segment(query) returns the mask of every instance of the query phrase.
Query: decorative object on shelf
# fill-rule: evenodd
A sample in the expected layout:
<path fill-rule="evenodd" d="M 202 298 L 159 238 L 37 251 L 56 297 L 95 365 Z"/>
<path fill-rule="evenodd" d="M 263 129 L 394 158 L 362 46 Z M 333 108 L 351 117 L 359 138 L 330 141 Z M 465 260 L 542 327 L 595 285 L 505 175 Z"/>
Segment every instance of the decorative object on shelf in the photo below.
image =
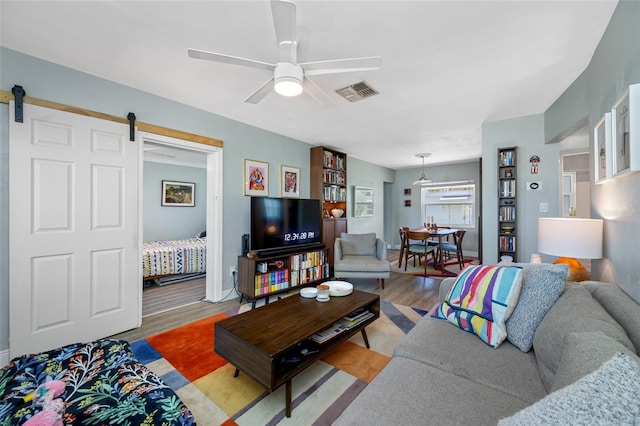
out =
<path fill-rule="evenodd" d="M 515 228 L 514 226 L 502 226 L 501 228 L 504 233 L 507 234 L 511 234 Z"/>
<path fill-rule="evenodd" d="M 300 194 L 300 168 L 283 165 L 281 167 L 281 197 L 286 197 L 299 198 Z"/>
<path fill-rule="evenodd" d="M 371 188 L 356 186 L 354 186 L 353 209 L 353 217 L 368 217 L 373 216 L 374 206 L 373 204 L 374 190 Z"/>
<path fill-rule="evenodd" d="M 170 181 L 164 180 L 162 182 L 162 193 L 161 206 L 186 206 L 191 207 L 195 206 L 195 183 Z"/>
<path fill-rule="evenodd" d="M 338 218 L 342 217 L 344 213 L 344 210 L 337 208 L 331 210 L 331 213 L 333 217 Z"/>
<path fill-rule="evenodd" d="M 424 159 L 431 156 L 431 153 L 420 153 L 415 155 L 416 157 L 421 158 L 422 158 L 422 173 L 421 177 L 417 180 L 413 182 L 413 185 L 423 185 L 427 184 L 431 182 L 431 180 L 426 177 L 425 172 L 425 166 Z"/>
<path fill-rule="evenodd" d="M 244 159 L 244 196 L 268 196 L 268 184 L 269 164 L 264 162 L 248 159 Z"/>
<path fill-rule="evenodd" d="M 538 251 L 551 255 L 562 256 L 553 263 L 558 264 L 569 264 L 569 269 L 567 281 L 583 281 L 591 279 L 584 266 L 576 259 L 597 259 L 602 257 L 602 241 L 603 219 L 573 218 L 538 218 Z"/>
<path fill-rule="evenodd" d="M 609 154 L 611 150 L 611 113 L 605 113 L 601 120 L 596 125 L 594 129 L 594 135 L 595 183 L 598 184 L 603 182 L 611 177 L 611 157 Z"/>
<path fill-rule="evenodd" d="M 540 159 L 537 155 L 533 155 L 530 159 L 531 167 L 531 174 L 537 174 L 538 172 L 538 165 L 540 161 Z"/>
<path fill-rule="evenodd" d="M 506 169 L 505 172 L 505 176 L 506 178 L 510 178 L 513 177 L 512 174 L 512 169 Z"/>

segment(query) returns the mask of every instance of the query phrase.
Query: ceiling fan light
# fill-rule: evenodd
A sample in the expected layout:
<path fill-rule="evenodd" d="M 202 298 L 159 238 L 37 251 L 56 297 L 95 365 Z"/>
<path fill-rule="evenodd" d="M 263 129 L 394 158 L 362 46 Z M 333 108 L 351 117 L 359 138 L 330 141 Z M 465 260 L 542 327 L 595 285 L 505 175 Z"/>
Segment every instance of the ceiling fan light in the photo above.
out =
<path fill-rule="evenodd" d="M 284 76 L 279 78 L 275 82 L 275 92 L 283 96 L 292 97 L 300 95 L 303 92 L 302 82 L 293 77 Z"/>

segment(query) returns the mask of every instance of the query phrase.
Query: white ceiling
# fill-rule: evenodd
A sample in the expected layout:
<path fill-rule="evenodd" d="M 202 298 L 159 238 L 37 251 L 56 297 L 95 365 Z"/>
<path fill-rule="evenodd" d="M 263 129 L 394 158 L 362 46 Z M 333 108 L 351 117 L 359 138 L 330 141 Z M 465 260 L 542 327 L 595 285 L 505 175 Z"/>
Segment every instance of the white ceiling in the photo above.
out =
<path fill-rule="evenodd" d="M 314 81 L 332 96 L 332 103 L 322 106 L 304 94 L 294 99 L 272 94 L 256 105 L 242 102 L 271 75 L 266 71 L 188 58 L 187 47 L 276 63 L 277 51 L 269 1 L 0 1 L 1 44 L 6 47 L 315 145 L 332 146 L 365 161 L 395 169 L 422 166 L 415 153 L 431 152 L 426 165 L 475 159 L 481 156 L 481 123 L 544 112 L 586 68 L 616 6 L 617 1 L 297 1 L 299 47 L 297 56 L 300 62 L 381 55 L 383 69 L 369 72 L 314 76 Z M 364 79 L 381 94 L 351 104 L 332 91 Z"/>

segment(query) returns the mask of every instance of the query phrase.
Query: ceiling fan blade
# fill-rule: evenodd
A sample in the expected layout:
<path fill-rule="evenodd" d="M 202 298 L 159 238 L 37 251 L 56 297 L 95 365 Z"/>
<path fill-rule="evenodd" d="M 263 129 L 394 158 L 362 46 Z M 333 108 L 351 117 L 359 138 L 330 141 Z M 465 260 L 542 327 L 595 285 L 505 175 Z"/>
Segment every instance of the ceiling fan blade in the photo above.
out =
<path fill-rule="evenodd" d="M 271 5 L 279 56 L 279 61 L 284 62 L 297 63 L 297 34 L 296 5 L 292 1 L 284 0 L 272 0 Z"/>
<path fill-rule="evenodd" d="M 244 66 L 272 71 L 274 70 L 275 65 L 264 62 L 217 53 L 204 51 L 195 49 L 188 49 L 188 55 L 192 58 L 209 60 L 219 62 L 236 65 Z"/>
<path fill-rule="evenodd" d="M 325 91 L 312 80 L 306 76 L 303 81 L 303 86 L 304 92 L 312 97 L 316 101 L 322 105 L 327 105 L 333 102 L 328 93 Z"/>
<path fill-rule="evenodd" d="M 368 57 L 344 59 L 322 61 L 301 63 L 299 65 L 303 67 L 305 75 L 316 75 L 351 72 L 376 70 L 381 68 L 381 57 L 376 56 L 374 57 Z"/>
<path fill-rule="evenodd" d="M 264 98 L 268 94 L 273 90 L 273 85 L 274 77 L 272 77 L 262 85 L 243 102 L 249 103 L 256 104 Z"/>

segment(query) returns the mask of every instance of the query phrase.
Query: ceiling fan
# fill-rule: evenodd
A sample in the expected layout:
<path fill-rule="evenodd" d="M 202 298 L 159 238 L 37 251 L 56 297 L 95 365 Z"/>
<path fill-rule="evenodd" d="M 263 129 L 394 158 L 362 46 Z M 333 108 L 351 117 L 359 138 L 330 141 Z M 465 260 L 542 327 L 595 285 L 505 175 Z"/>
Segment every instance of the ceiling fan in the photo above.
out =
<path fill-rule="evenodd" d="M 382 59 L 378 56 L 342 59 L 297 63 L 297 50 L 298 46 L 297 33 L 296 6 L 294 2 L 287 0 L 271 0 L 271 6 L 278 48 L 278 62 L 274 64 L 250 59 L 194 49 L 188 49 L 188 55 L 193 58 L 213 61 L 262 69 L 272 72 L 273 76 L 248 97 L 245 102 L 256 104 L 274 89 L 277 93 L 284 96 L 297 96 L 304 91 L 321 103 L 329 100 L 328 95 L 308 77 L 310 76 L 328 74 L 375 70 L 380 68 Z"/>

